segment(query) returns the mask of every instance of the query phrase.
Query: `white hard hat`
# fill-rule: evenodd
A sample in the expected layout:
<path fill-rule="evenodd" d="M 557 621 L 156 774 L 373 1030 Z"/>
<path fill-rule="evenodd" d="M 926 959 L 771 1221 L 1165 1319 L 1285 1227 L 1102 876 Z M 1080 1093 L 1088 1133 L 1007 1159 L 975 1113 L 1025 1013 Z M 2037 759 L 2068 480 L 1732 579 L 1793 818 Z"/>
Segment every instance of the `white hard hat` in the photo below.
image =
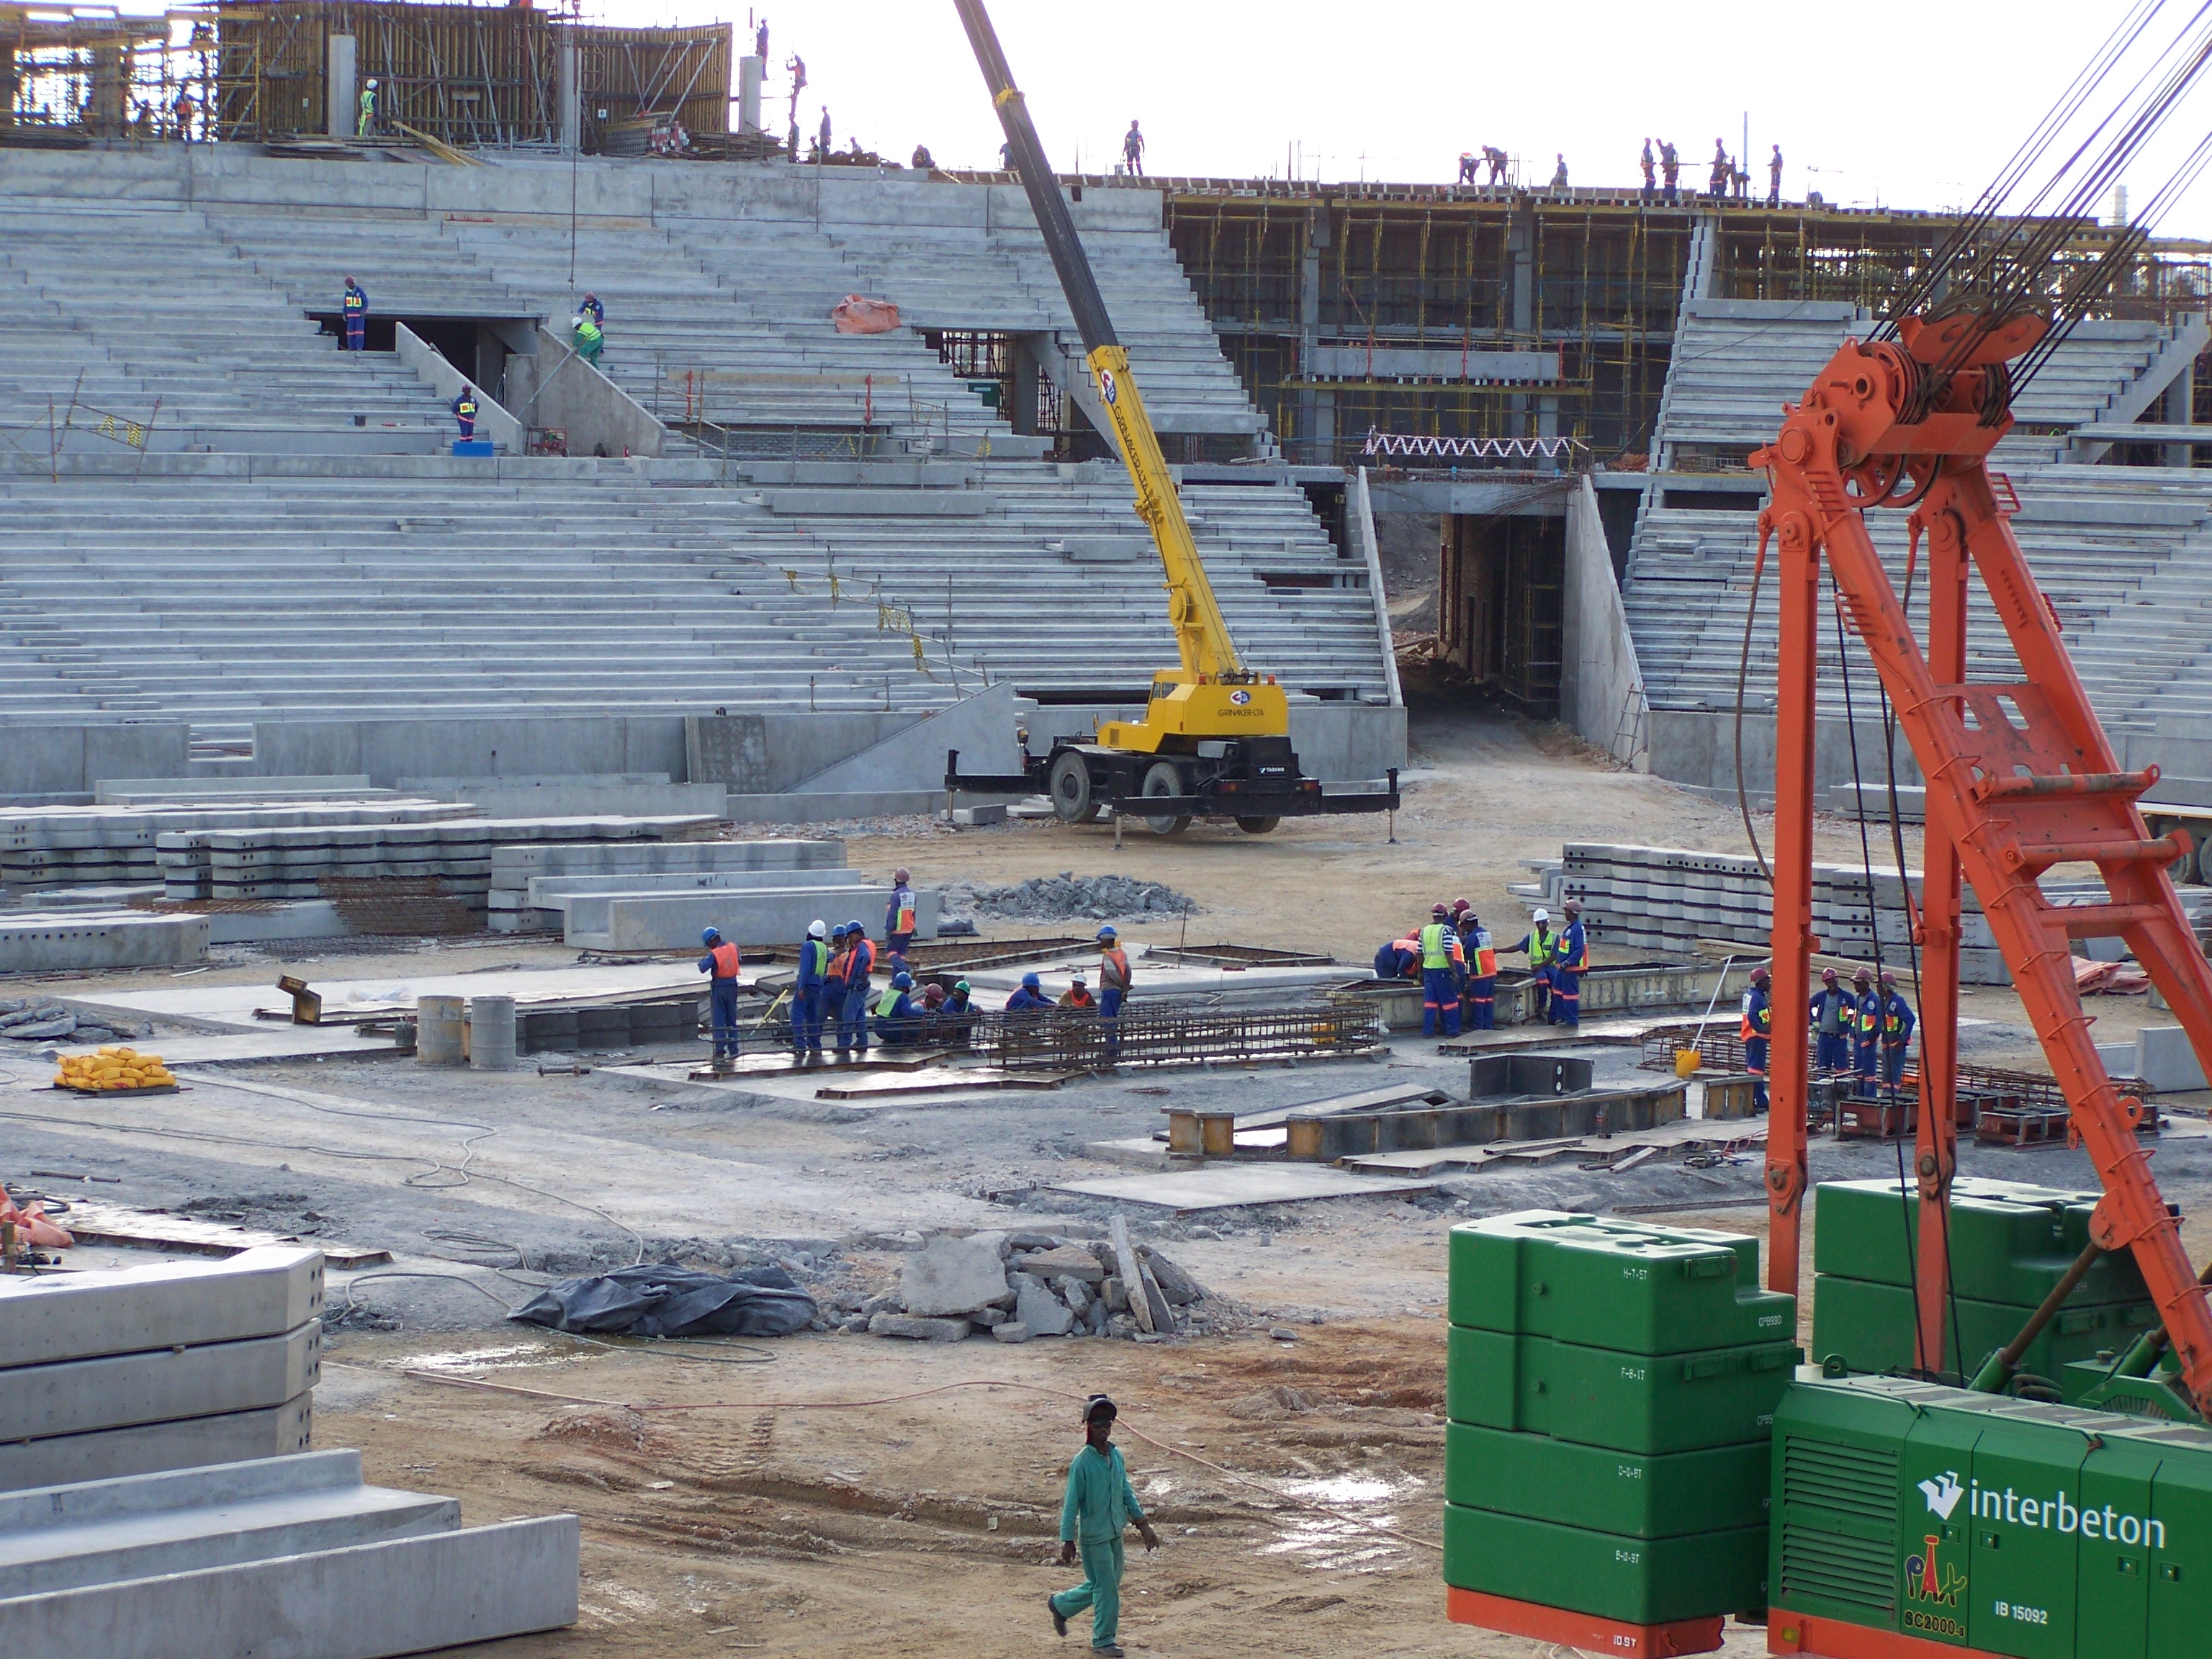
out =
<path fill-rule="evenodd" d="M 810 938 L 819 939 L 824 938 L 826 933 L 826 924 L 823 920 L 817 919 L 810 923 L 808 933 Z"/>
<path fill-rule="evenodd" d="M 1550 919 L 1548 911 L 1541 907 L 1534 911 L 1533 920 L 1539 923 L 1547 922 Z"/>
<path fill-rule="evenodd" d="M 368 88 L 374 89 L 379 85 L 378 82 L 374 77 L 371 77 L 367 80 L 366 84 Z"/>

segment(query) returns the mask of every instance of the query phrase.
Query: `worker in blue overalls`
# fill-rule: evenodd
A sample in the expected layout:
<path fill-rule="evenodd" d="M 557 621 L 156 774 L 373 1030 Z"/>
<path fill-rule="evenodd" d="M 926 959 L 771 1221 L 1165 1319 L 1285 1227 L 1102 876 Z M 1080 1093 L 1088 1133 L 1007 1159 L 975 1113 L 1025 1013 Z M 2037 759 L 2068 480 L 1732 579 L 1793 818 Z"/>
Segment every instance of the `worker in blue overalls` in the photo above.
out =
<path fill-rule="evenodd" d="M 1495 1028 L 1494 1011 L 1498 954 L 1492 936 L 1470 907 L 1460 917 L 1460 930 L 1467 971 L 1464 1012 L 1470 1030 L 1488 1030 Z"/>
<path fill-rule="evenodd" d="M 895 970 L 906 969 L 905 954 L 917 929 L 915 894 L 910 884 L 910 872 L 902 866 L 894 872 L 894 886 L 887 904 L 885 924 L 886 945 L 890 964 Z"/>
<path fill-rule="evenodd" d="M 451 408 L 457 422 L 459 438 L 465 441 L 473 439 L 478 407 L 473 388 L 465 385 L 462 390 L 452 402 Z"/>
<path fill-rule="evenodd" d="M 902 969 L 894 974 L 885 992 L 877 1000 L 873 1012 L 873 1026 L 878 1040 L 885 1046 L 913 1046 L 921 1040 L 921 1018 L 910 996 L 915 982 L 910 973 Z"/>
<path fill-rule="evenodd" d="M 869 1045 L 868 1021 L 872 971 L 875 960 L 875 949 L 859 921 L 846 923 L 849 956 L 847 970 L 845 997 L 840 1021 L 836 1047 L 840 1052 L 864 1053 Z"/>
<path fill-rule="evenodd" d="M 1423 1036 L 1437 1036 L 1440 1024 L 1443 1036 L 1454 1038 L 1461 1034 L 1462 1013 L 1459 982 L 1465 959 L 1457 933 L 1449 921 L 1449 908 L 1440 902 L 1432 908 L 1432 921 L 1422 927 L 1418 936 L 1424 990 Z"/>
<path fill-rule="evenodd" d="M 741 962 L 738 948 L 724 940 L 718 929 L 711 927 L 702 932 L 702 943 L 708 953 L 697 961 L 698 970 L 710 975 L 711 1022 L 714 1044 L 714 1064 L 717 1069 L 726 1069 L 738 1054 L 739 1042 L 736 1026 L 738 981 Z"/>
<path fill-rule="evenodd" d="M 1880 1000 L 1875 991 L 1873 971 L 1863 966 L 1854 973 L 1854 1068 L 1861 1082 L 1860 1092 L 1871 1097 L 1877 1073 L 1878 1037 L 1881 1009 Z"/>
<path fill-rule="evenodd" d="M 1586 933 L 1580 917 L 1582 902 L 1571 896 L 1563 904 L 1567 923 L 1560 935 L 1551 969 L 1552 993 L 1549 1022 L 1572 1029 L 1579 1028 L 1580 978 L 1589 967 Z"/>
<path fill-rule="evenodd" d="M 1917 1018 L 1911 1006 L 1897 989 L 1895 974 L 1885 969 L 1880 976 L 1880 990 L 1877 999 L 1881 1079 L 1892 1089 L 1899 1085 Z"/>
<path fill-rule="evenodd" d="M 359 352 L 365 350 L 365 325 L 368 300 L 365 292 L 352 276 L 346 277 L 342 307 L 344 333 L 343 349 Z"/>
<path fill-rule="evenodd" d="M 830 956 L 823 920 L 812 921 L 799 951 L 797 976 L 792 993 L 791 1022 L 793 1056 L 803 1060 L 822 1054 L 823 998 Z"/>
<path fill-rule="evenodd" d="M 1752 969 L 1749 986 L 1742 998 L 1740 1036 L 1745 1052 L 1747 1071 L 1754 1078 L 1754 1109 L 1764 1113 L 1769 1107 L 1767 1082 L 1772 1024 L 1772 1012 L 1769 969 L 1763 965 Z"/>
<path fill-rule="evenodd" d="M 1840 986 L 1837 969 L 1832 967 L 1821 970 L 1822 988 L 1810 999 L 1808 1018 L 1816 1040 L 1815 1068 L 1821 1073 L 1839 1073 L 1851 1070 L 1851 1038 L 1857 1024 L 1856 999 Z"/>

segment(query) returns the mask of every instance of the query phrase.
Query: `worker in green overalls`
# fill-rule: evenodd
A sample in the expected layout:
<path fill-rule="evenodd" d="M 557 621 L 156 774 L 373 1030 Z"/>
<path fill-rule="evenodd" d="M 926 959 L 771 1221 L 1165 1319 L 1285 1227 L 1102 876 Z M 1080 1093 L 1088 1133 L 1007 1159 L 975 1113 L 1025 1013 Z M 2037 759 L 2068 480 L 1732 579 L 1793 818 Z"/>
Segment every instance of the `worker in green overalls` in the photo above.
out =
<path fill-rule="evenodd" d="M 1087 1577 L 1082 1584 L 1048 1597 L 1048 1602 L 1056 1634 L 1066 1636 L 1068 1617 L 1089 1607 L 1092 1612 L 1092 1652 L 1107 1659 L 1122 1659 L 1123 1650 L 1115 1642 L 1120 1607 L 1120 1585 L 1124 1566 L 1123 1528 L 1133 1522 L 1148 1552 L 1159 1547 L 1158 1538 L 1144 1515 L 1129 1483 L 1121 1451 L 1110 1444 L 1110 1435 L 1118 1411 L 1109 1396 L 1093 1395 L 1085 1407 L 1085 1444 L 1071 1462 L 1060 1524 L 1061 1565 L 1073 1565 L 1079 1555 Z"/>

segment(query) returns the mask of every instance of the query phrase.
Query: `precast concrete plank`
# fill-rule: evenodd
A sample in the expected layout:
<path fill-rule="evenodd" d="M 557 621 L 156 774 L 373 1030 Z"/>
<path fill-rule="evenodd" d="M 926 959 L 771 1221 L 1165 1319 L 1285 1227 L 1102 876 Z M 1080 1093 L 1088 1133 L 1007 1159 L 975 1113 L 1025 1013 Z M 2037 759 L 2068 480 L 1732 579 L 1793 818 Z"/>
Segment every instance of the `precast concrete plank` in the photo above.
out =
<path fill-rule="evenodd" d="M 318 1378 L 321 1328 L 318 1318 L 286 1334 L 10 1368 L 0 1389 L 0 1441 L 22 1440 L 277 1406 L 313 1388 Z"/>
<path fill-rule="evenodd" d="M 1435 1182 L 1362 1176 L 1329 1166 L 1267 1163 L 1209 1164 L 1196 1170 L 1152 1176 L 1119 1176 L 1054 1183 L 1048 1190 L 1185 1212 L 1264 1204 L 1298 1202 L 1350 1196 L 1402 1196 L 1433 1189 Z"/>
<path fill-rule="evenodd" d="M 0 1492 L 98 1480 L 161 1470 L 285 1456 L 306 1450 L 312 1435 L 312 1393 L 304 1393 L 278 1407 L 22 1441 L 0 1443 Z"/>
<path fill-rule="evenodd" d="M 385 1659 L 574 1625 L 578 1613 L 579 1518 L 561 1515 L 142 1578 L 0 1601 L 0 1644 L 18 1651 L 96 1656 L 105 1659 Z"/>
<path fill-rule="evenodd" d="M 324 1256 L 317 1249 L 271 1244 L 228 1255 L 228 1259 L 33 1277 L 0 1276 L 0 1376 L 9 1368 L 285 1334 L 320 1316 L 324 1296 Z"/>

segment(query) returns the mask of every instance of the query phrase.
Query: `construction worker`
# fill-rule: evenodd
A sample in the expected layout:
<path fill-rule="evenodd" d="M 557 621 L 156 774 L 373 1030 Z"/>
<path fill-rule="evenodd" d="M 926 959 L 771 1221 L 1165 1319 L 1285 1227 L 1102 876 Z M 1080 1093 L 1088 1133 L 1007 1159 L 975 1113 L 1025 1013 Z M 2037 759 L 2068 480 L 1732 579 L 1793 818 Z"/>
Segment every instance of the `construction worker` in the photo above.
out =
<path fill-rule="evenodd" d="M 1747 1070 L 1754 1079 L 1754 1110 L 1765 1112 L 1769 1105 L 1767 1085 L 1772 1017 L 1769 969 L 1764 965 L 1754 968 L 1742 1000 L 1740 1033 L 1745 1052 Z"/>
<path fill-rule="evenodd" d="M 1854 1035 L 1855 1068 L 1863 1085 L 1871 1085 L 1877 1076 L 1878 1036 L 1881 1015 L 1880 1000 L 1875 991 L 1872 969 L 1862 967 L 1853 975 L 1855 1016 Z M 1871 1093 L 1871 1086 L 1865 1086 L 1865 1092 Z"/>
<path fill-rule="evenodd" d="M 188 143 L 191 143 L 197 105 L 188 91 L 180 91 L 172 106 L 175 133 L 180 141 Z"/>
<path fill-rule="evenodd" d="M 1123 165 L 1127 174 L 1135 177 L 1145 176 L 1143 159 L 1146 145 L 1138 121 L 1133 118 L 1128 131 L 1125 134 L 1122 147 Z"/>
<path fill-rule="evenodd" d="M 478 407 L 473 388 L 465 385 L 462 390 L 452 402 L 451 408 L 457 422 L 459 438 L 465 441 L 473 439 Z"/>
<path fill-rule="evenodd" d="M 823 920 L 812 921 L 798 952 L 798 971 L 792 994 L 791 1024 L 793 1055 L 802 1060 L 822 1054 L 823 1000 L 831 955 Z"/>
<path fill-rule="evenodd" d="M 1127 951 L 1119 945 L 1117 932 L 1111 924 L 1101 926 L 1095 939 L 1101 951 L 1099 1002 L 1105 1030 L 1106 1054 L 1109 1061 L 1117 1058 L 1119 1050 L 1119 1015 L 1133 983 Z"/>
<path fill-rule="evenodd" d="M 1498 953 L 1492 935 L 1470 907 L 1460 919 L 1461 937 L 1467 972 L 1464 1010 L 1471 1030 L 1486 1030 L 1495 1029 L 1494 1011 Z"/>
<path fill-rule="evenodd" d="M 1505 183 L 1510 161 L 1507 152 L 1498 147 L 1486 145 L 1482 147 L 1482 155 L 1488 170 L 1487 185 L 1497 185 Z"/>
<path fill-rule="evenodd" d="M 379 83 L 374 77 L 367 80 L 358 99 L 357 136 L 366 137 L 373 136 L 376 127 Z"/>
<path fill-rule="evenodd" d="M 908 870 L 902 866 L 894 872 L 894 885 L 887 903 L 884 927 L 886 947 L 892 967 L 905 968 L 904 955 L 916 932 L 916 902 Z"/>
<path fill-rule="evenodd" d="M 1782 152 L 1778 143 L 1773 146 L 1769 163 L 1770 185 L 1765 204 L 1770 208 L 1778 208 L 1781 203 L 1781 179 L 1784 164 Z"/>
<path fill-rule="evenodd" d="M 1917 1018 L 1911 1006 L 1897 989 L 1895 974 L 1886 969 L 1881 974 L 1878 1005 L 1881 1079 L 1887 1086 L 1893 1089 L 1899 1085 Z"/>
<path fill-rule="evenodd" d="M 1648 204 L 1654 199 L 1656 181 L 1655 158 L 1651 140 L 1647 137 L 1644 141 L 1640 159 L 1642 185 L 1640 200 Z"/>
<path fill-rule="evenodd" d="M 876 1036 L 884 1045 L 894 1047 L 915 1046 L 920 1035 L 921 1018 L 910 995 L 915 982 L 910 973 L 902 969 L 893 974 L 886 988 L 875 1001 L 873 1025 Z"/>
<path fill-rule="evenodd" d="M 939 1040 L 951 1046 L 965 1048 L 970 1044 L 975 1018 L 970 983 L 963 979 L 955 982 L 938 1011 L 939 1017 Z"/>
<path fill-rule="evenodd" d="M 926 144 L 917 143 L 909 164 L 915 170 L 923 172 L 933 171 L 935 165 L 933 156 Z"/>
<path fill-rule="evenodd" d="M 1552 966 L 1551 1023 L 1578 1030 L 1580 1005 L 1579 981 L 1589 967 L 1586 931 L 1580 917 L 1582 901 L 1571 897 L 1564 902 L 1566 926 L 1559 937 L 1559 945 Z"/>
<path fill-rule="evenodd" d="M 737 947 L 725 941 L 716 927 L 709 927 L 702 932 L 702 944 L 708 953 L 697 961 L 697 970 L 710 975 L 710 1004 L 714 1066 L 723 1069 L 738 1055 L 739 1040 L 736 1027 L 738 977 L 742 963 Z"/>
<path fill-rule="evenodd" d="M 1668 140 L 1662 140 L 1660 149 L 1664 200 L 1668 205 L 1676 205 L 1679 201 L 1680 157 L 1676 147 Z"/>
<path fill-rule="evenodd" d="M 1010 1012 L 1024 1012 L 1042 1010 L 1054 1006 L 1042 995 L 1041 978 L 1037 973 L 1031 971 L 1024 974 L 1018 988 L 1008 999 L 1005 1010 Z"/>
<path fill-rule="evenodd" d="M 1065 1637 L 1069 1616 L 1091 1610 L 1091 1652 L 1103 1659 L 1122 1659 L 1124 1650 L 1116 1644 L 1121 1577 L 1124 1571 L 1123 1528 L 1133 1522 L 1149 1553 L 1160 1544 L 1131 1487 L 1121 1452 L 1110 1444 L 1110 1433 L 1119 1411 L 1109 1395 L 1092 1395 L 1085 1405 L 1085 1444 L 1070 1465 L 1060 1522 L 1060 1565 L 1072 1567 L 1080 1557 L 1086 1577 L 1080 1585 L 1047 1598 L 1055 1634 Z"/>
<path fill-rule="evenodd" d="M 1715 154 L 1711 166 L 1709 181 L 1709 195 L 1716 201 L 1724 199 L 1729 191 L 1734 171 L 1733 162 L 1725 149 L 1724 142 L 1717 138 Z"/>
<path fill-rule="evenodd" d="M 843 922 L 835 926 L 830 935 L 830 958 L 824 970 L 821 1006 L 823 1027 L 842 1035 L 843 1010 L 851 957 L 848 929 Z"/>
<path fill-rule="evenodd" d="M 1394 980 L 1419 977 L 1420 952 L 1417 936 L 1406 936 L 1387 943 L 1378 950 L 1374 961 L 1374 971 L 1377 980 Z"/>
<path fill-rule="evenodd" d="M 1569 176 L 1567 165 L 1565 161 L 1563 153 L 1559 153 L 1554 173 L 1550 182 L 1550 188 L 1554 191 L 1564 191 L 1569 187 Z"/>
<path fill-rule="evenodd" d="M 872 987 L 871 975 L 876 958 L 875 948 L 866 936 L 863 924 L 856 920 L 846 923 L 849 955 L 846 975 L 846 991 L 836 1047 L 840 1052 L 864 1053 L 868 1046 L 867 1018 Z"/>
<path fill-rule="evenodd" d="M 599 323 L 587 312 L 580 312 L 572 320 L 572 340 L 577 356 L 595 369 L 599 368 L 604 348 L 604 331 Z"/>
<path fill-rule="evenodd" d="M 366 294 L 353 276 L 348 276 L 342 300 L 343 329 L 343 349 L 355 352 L 365 351 L 365 325 L 368 301 Z"/>
<path fill-rule="evenodd" d="M 586 315 L 604 331 L 605 319 L 605 308 L 594 293 L 586 291 L 577 308 L 580 314 Z"/>
<path fill-rule="evenodd" d="M 768 21 L 764 16 L 759 21 L 756 35 L 755 55 L 763 60 L 764 66 L 769 55 L 769 35 Z"/>
<path fill-rule="evenodd" d="M 1434 905 L 1431 921 L 1421 929 L 1418 937 L 1424 989 L 1423 1036 L 1437 1036 L 1440 1024 L 1444 1036 L 1456 1036 L 1461 1034 L 1462 1012 L 1458 985 L 1464 958 L 1457 933 L 1450 925 L 1449 907 L 1441 902 Z"/>
<path fill-rule="evenodd" d="M 1089 989 L 1086 978 L 1082 973 L 1072 975 L 1070 988 L 1057 1000 L 1056 1006 L 1062 1008 L 1096 1012 L 1099 1006 L 1097 1000 Z"/>
<path fill-rule="evenodd" d="M 1476 154 L 1470 152 L 1462 152 L 1459 156 L 1457 178 L 1455 183 L 1459 185 L 1474 185 L 1478 183 L 1479 161 Z"/>
<path fill-rule="evenodd" d="M 1810 999 L 1808 1018 L 1815 1040 L 1815 1069 L 1823 1073 L 1841 1073 L 1852 1069 L 1852 1036 L 1856 1025 L 1856 999 L 1841 988 L 1837 969 L 1828 967 L 1821 971 L 1822 988 Z"/>
<path fill-rule="evenodd" d="M 822 110 L 821 119 L 817 136 L 817 161 L 826 161 L 833 149 L 832 125 L 830 112 L 825 104 Z"/>
<path fill-rule="evenodd" d="M 1550 932 L 1548 910 L 1539 907 L 1533 914 L 1531 931 L 1516 945 L 1504 948 L 1509 953 L 1524 953 L 1528 957 L 1535 987 L 1536 1012 L 1549 1022 L 1552 981 L 1550 969 L 1560 945 L 1558 938 Z"/>

